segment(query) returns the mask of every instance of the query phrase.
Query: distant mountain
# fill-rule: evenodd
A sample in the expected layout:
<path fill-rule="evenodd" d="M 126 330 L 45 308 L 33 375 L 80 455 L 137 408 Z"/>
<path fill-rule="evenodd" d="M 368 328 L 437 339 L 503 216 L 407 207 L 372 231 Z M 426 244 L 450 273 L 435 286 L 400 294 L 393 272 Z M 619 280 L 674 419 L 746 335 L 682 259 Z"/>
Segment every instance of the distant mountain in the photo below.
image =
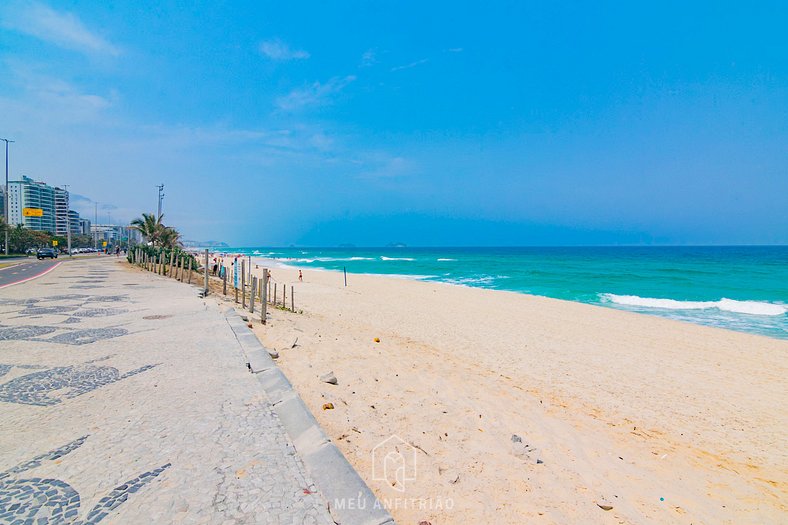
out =
<path fill-rule="evenodd" d="M 229 246 L 227 243 L 219 241 L 203 241 L 187 240 L 183 240 L 182 243 L 184 247 L 194 247 L 217 248 L 228 248 Z"/>
<path fill-rule="evenodd" d="M 384 247 L 391 248 L 405 248 L 408 246 L 404 243 L 398 242 L 391 242 L 393 243 L 389 243 Z"/>

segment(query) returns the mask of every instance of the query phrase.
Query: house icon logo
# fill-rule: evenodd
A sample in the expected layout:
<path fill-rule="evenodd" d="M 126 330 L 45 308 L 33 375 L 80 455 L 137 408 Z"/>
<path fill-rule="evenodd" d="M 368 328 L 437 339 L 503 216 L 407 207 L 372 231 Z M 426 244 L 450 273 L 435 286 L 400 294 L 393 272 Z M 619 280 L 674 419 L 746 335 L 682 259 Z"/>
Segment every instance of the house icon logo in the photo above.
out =
<path fill-rule="evenodd" d="M 416 448 L 395 434 L 378 443 L 372 450 L 372 479 L 378 481 L 385 481 L 397 491 L 404 492 L 408 481 L 414 481 L 416 477 L 416 465 L 417 457 Z"/>

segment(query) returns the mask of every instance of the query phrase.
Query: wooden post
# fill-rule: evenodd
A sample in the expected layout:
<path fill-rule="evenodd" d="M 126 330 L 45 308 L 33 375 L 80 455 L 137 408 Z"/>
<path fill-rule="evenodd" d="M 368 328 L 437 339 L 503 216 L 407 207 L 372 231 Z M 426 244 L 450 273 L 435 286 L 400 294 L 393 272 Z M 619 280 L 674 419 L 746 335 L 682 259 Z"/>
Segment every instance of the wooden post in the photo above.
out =
<path fill-rule="evenodd" d="M 188 284 L 190 284 L 191 283 L 192 271 L 193 262 L 190 258 L 189 260 L 188 279 Z"/>
<path fill-rule="evenodd" d="M 291 285 L 291 311 L 295 313 L 294 304 L 294 286 Z"/>
<path fill-rule="evenodd" d="M 257 286 L 257 277 L 253 276 L 251 281 L 250 300 L 249 312 L 253 314 L 254 312 L 255 295 Z"/>
<path fill-rule="evenodd" d="M 183 283 L 184 278 L 185 256 L 181 253 L 179 264 L 180 262 L 180 267 L 178 273 L 178 280 Z"/>
<path fill-rule="evenodd" d="M 261 320 L 262 324 L 266 324 L 267 304 L 268 297 L 267 296 L 268 274 L 268 269 L 264 267 L 263 272 L 263 282 L 261 287 L 262 291 L 261 298 Z"/>
<path fill-rule="evenodd" d="M 285 308 L 286 308 L 286 284 L 283 283 L 283 298 L 282 307 Z"/>
<path fill-rule="evenodd" d="M 223 294 L 226 298 L 227 292 L 227 275 L 226 268 L 223 268 L 224 271 L 222 272 L 223 274 Z"/>
<path fill-rule="evenodd" d="M 235 302 L 237 305 L 238 301 L 238 289 L 236 285 L 236 281 L 235 277 L 237 274 L 237 261 L 236 259 L 233 263 L 234 276 L 233 279 L 233 284 L 235 295 Z"/>
<path fill-rule="evenodd" d="M 209 280 L 208 271 L 209 257 L 209 253 L 208 249 L 205 249 L 204 254 L 205 259 L 204 278 L 204 292 L 203 296 L 208 296 L 208 278 Z"/>
<path fill-rule="evenodd" d="M 347 280 L 346 267 L 343 267 L 344 279 L 344 285 L 346 288 L 347 284 Z"/>
<path fill-rule="evenodd" d="M 173 267 L 175 260 L 175 255 L 174 250 L 171 250 L 169 265 L 169 273 L 167 274 L 169 277 L 173 277 L 174 271 L 173 272 Z"/>
<path fill-rule="evenodd" d="M 272 304 L 275 308 L 276 307 L 277 293 L 277 283 L 274 283 L 273 288 L 273 293 L 272 300 L 273 298 Z"/>
<path fill-rule="evenodd" d="M 246 276 L 245 265 L 246 261 L 242 259 L 241 264 L 241 281 L 242 309 L 246 309 Z"/>

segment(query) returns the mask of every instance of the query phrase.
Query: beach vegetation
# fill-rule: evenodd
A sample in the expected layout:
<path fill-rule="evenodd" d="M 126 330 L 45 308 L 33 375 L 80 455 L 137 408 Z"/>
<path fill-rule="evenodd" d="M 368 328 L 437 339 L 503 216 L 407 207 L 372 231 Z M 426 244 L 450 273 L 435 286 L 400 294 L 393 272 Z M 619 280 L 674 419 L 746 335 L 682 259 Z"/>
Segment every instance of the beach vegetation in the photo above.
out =
<path fill-rule="evenodd" d="M 171 250 L 181 246 L 181 234 L 175 228 L 166 226 L 163 222 L 164 217 L 163 213 L 157 216 L 152 213 L 142 213 L 141 217 L 136 218 L 130 222 L 132 228 L 140 232 L 143 237 L 148 244 L 154 247 L 163 247 Z"/>

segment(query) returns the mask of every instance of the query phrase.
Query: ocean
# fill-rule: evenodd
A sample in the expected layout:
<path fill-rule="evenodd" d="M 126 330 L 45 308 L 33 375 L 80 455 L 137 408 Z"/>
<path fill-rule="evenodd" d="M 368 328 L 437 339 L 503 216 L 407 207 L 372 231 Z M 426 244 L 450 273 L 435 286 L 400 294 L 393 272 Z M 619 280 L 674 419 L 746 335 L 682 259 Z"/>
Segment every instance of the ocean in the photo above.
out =
<path fill-rule="evenodd" d="M 346 268 L 348 273 L 377 274 L 498 290 L 505 290 L 587 303 L 788 340 L 788 246 L 749 247 L 521 247 L 487 248 L 231 248 L 227 252 L 275 259 L 278 265 L 334 270 Z"/>

